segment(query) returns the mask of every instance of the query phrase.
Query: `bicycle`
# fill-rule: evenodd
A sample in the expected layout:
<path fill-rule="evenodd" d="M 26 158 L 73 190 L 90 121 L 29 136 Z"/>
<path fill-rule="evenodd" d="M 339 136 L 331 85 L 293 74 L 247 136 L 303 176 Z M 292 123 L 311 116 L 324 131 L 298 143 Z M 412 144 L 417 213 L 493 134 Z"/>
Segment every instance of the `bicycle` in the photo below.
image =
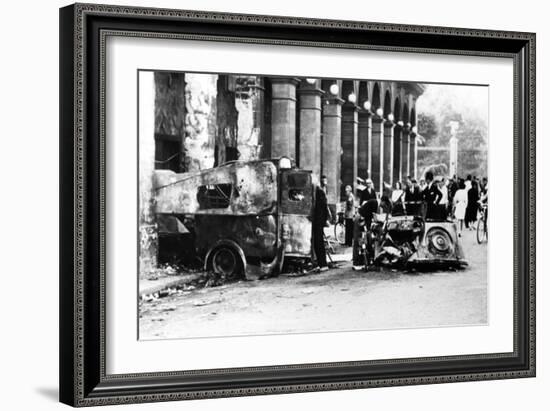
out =
<path fill-rule="evenodd" d="M 488 207 L 486 204 L 482 204 L 480 210 L 481 216 L 478 220 L 477 231 L 476 235 L 478 244 L 481 244 L 488 241 L 487 216 Z"/>

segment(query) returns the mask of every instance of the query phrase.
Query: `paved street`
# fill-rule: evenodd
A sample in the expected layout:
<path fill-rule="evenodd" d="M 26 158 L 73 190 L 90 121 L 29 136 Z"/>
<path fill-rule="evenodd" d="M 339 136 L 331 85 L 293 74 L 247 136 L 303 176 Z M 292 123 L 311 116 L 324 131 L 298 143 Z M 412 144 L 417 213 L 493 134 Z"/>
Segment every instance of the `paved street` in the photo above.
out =
<path fill-rule="evenodd" d="M 424 327 L 483 324 L 487 322 L 487 277 L 486 244 L 477 245 L 474 231 L 463 233 L 462 244 L 470 267 L 457 271 L 441 271 L 426 273 L 407 273 L 388 270 L 376 272 L 354 272 L 349 261 L 339 267 L 320 274 L 312 274 L 296 277 L 285 275 L 261 281 L 245 281 L 189 291 L 148 302 L 141 303 L 140 320 L 140 339 L 155 339 L 259 334 Z"/>

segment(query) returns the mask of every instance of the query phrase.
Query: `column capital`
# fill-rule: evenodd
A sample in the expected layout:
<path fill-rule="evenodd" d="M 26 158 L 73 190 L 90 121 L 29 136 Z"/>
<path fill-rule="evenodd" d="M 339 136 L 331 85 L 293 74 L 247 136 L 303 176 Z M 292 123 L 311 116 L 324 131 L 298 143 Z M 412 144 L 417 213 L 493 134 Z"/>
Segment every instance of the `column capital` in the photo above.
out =
<path fill-rule="evenodd" d="M 300 79 L 299 78 L 291 77 L 269 77 L 270 80 L 272 84 L 276 83 L 277 84 L 282 84 L 280 83 L 287 84 L 292 84 L 296 86 L 300 83 Z"/>
<path fill-rule="evenodd" d="M 369 110 L 366 110 L 362 108 L 359 108 L 358 113 L 360 119 L 370 119 L 373 117 L 373 113 Z"/>
<path fill-rule="evenodd" d="M 378 114 L 374 114 L 372 117 L 373 124 L 374 123 L 381 124 L 385 122 L 384 118 L 381 116 L 376 115 Z"/>
<path fill-rule="evenodd" d="M 297 93 L 300 95 L 313 95 L 322 96 L 326 93 L 323 90 L 315 87 L 311 88 L 306 88 L 300 87 L 298 88 L 297 89 Z"/>
<path fill-rule="evenodd" d="M 350 101 L 345 101 L 343 104 L 343 109 L 352 110 L 358 112 L 360 108 L 354 103 L 348 102 Z"/>
<path fill-rule="evenodd" d="M 341 106 L 344 104 L 344 100 L 336 96 L 328 96 L 330 97 L 326 97 L 322 100 L 324 100 L 325 104 L 335 105 L 339 105 Z"/>

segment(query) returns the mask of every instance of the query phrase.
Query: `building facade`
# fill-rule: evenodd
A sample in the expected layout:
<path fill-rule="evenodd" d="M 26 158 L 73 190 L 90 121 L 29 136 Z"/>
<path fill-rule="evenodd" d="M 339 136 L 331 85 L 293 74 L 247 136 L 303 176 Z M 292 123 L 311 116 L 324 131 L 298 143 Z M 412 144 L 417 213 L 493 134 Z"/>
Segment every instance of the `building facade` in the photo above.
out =
<path fill-rule="evenodd" d="M 155 200 L 152 190 L 154 170 L 167 169 L 178 173 L 195 171 L 216 166 L 232 160 L 250 160 L 286 156 L 294 159 L 298 167 L 312 171 L 317 181 L 321 175 L 326 175 L 328 180 L 327 193 L 329 204 L 333 207 L 341 200 L 345 185 L 357 186 L 357 177 L 372 179 L 377 190 L 382 190 L 384 186 L 417 174 L 416 102 L 425 87 L 418 83 L 360 80 L 325 79 L 193 73 L 177 73 L 155 72 L 151 79 L 154 90 L 154 132 L 140 136 L 140 228 L 142 252 L 148 261 L 147 265 L 154 264 L 154 245 L 155 225 L 153 213 L 147 210 Z"/>

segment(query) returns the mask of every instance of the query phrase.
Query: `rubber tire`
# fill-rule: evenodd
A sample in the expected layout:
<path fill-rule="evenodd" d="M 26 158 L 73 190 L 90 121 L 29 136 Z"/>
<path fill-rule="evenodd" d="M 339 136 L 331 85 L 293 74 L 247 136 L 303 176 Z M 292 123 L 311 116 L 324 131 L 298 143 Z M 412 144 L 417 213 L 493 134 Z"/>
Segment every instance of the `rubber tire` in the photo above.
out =
<path fill-rule="evenodd" d="M 241 278 L 243 272 L 241 259 L 237 251 L 233 247 L 222 245 L 213 250 L 212 255 L 210 258 L 210 267 L 216 274 L 224 276 L 226 280 L 235 280 Z"/>

